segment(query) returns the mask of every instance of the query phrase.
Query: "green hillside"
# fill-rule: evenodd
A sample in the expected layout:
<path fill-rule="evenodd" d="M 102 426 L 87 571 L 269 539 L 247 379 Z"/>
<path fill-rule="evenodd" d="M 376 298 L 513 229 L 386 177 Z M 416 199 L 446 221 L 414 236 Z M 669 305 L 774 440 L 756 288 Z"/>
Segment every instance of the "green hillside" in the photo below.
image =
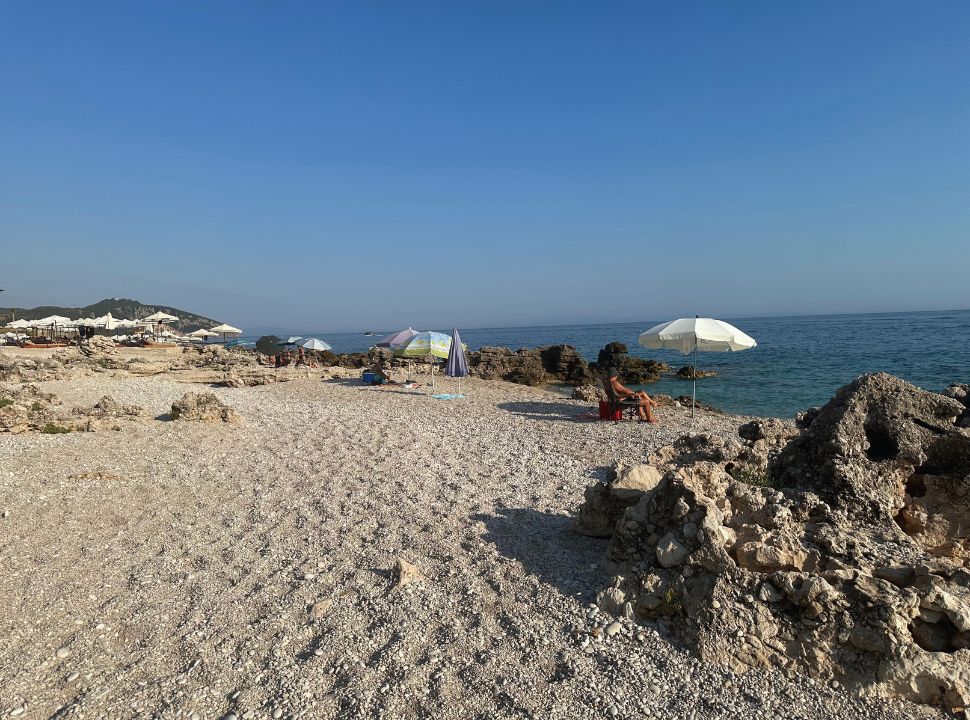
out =
<path fill-rule="evenodd" d="M 179 317 L 179 321 L 171 323 L 172 327 L 180 331 L 187 332 L 203 327 L 209 328 L 219 323 L 210 318 L 169 306 L 144 304 L 136 300 L 117 298 L 112 298 L 82 307 L 43 306 L 32 308 L 20 308 L 0 307 L 0 323 L 11 320 L 11 312 L 18 319 L 32 320 L 52 315 L 60 315 L 75 319 L 83 317 L 98 317 L 110 312 L 113 317 L 121 319 L 139 319 L 160 311 Z"/>

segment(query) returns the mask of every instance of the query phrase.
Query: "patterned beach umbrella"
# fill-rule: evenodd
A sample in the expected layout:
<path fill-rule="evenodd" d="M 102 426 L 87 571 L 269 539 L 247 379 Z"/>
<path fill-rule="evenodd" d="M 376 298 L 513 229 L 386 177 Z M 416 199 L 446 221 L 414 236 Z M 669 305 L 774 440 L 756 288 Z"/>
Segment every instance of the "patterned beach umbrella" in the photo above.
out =
<path fill-rule="evenodd" d="M 408 329 L 395 332 L 382 339 L 380 342 L 376 343 L 376 347 L 385 347 L 394 349 L 404 346 L 413 338 L 420 333 L 409 327 Z"/>
<path fill-rule="evenodd" d="M 457 328 L 452 332 L 451 343 L 446 365 L 446 375 L 458 378 L 458 394 L 461 395 L 461 378 L 468 376 L 469 373 L 463 345 L 460 338 Z"/>
<path fill-rule="evenodd" d="M 403 345 L 393 348 L 395 354 L 404 357 L 412 357 L 416 358 L 425 357 L 434 357 L 444 359 L 448 357 L 452 338 L 442 333 L 427 331 L 417 333 Z"/>
<path fill-rule="evenodd" d="M 416 358 L 439 358 L 444 359 L 448 357 L 452 338 L 442 333 L 426 331 L 414 335 L 406 344 L 400 347 L 392 348 L 394 354 L 401 357 Z M 432 393 L 434 392 L 435 384 L 434 372 L 435 367 L 433 363 L 431 367 Z"/>

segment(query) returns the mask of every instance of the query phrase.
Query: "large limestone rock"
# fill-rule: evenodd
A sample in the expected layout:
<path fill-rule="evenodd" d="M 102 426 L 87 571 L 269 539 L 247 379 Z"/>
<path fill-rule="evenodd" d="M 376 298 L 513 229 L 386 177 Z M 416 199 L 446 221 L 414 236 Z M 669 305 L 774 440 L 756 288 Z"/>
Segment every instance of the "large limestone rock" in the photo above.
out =
<path fill-rule="evenodd" d="M 628 607 L 641 621 L 663 618 L 706 660 L 740 670 L 771 665 L 827 680 L 832 678 L 870 693 L 892 695 L 951 708 L 970 705 L 970 431 L 956 426 L 965 406 L 953 398 L 927 392 L 887 375 L 868 375 L 846 386 L 798 432 L 790 423 L 759 420 L 741 427 L 738 438 L 686 437 L 648 458 L 663 478 L 630 505 L 619 508 L 608 487 L 588 490 L 581 517 L 587 525 L 613 528 L 607 560 L 616 577 L 599 596 L 602 607 L 621 614 Z"/>
<path fill-rule="evenodd" d="M 522 349 L 514 351 L 507 348 L 486 346 L 477 351 L 472 351 L 467 353 L 470 374 L 484 379 L 500 379 L 522 384 L 536 386 L 548 382 L 561 382 L 576 385 L 591 385 L 596 379 L 589 366 L 571 345 L 555 345 L 531 349 Z"/>
<path fill-rule="evenodd" d="M 181 420 L 211 422 L 224 422 L 231 423 L 240 422 L 242 418 L 239 413 L 226 405 L 213 393 L 187 393 L 178 401 L 171 406 L 171 418 L 175 420 Z"/>
<path fill-rule="evenodd" d="M 613 342 L 600 349 L 596 363 L 596 369 L 602 374 L 607 372 L 614 367 L 619 371 L 620 382 L 634 384 L 646 384 L 654 382 L 671 369 L 666 363 L 629 356 L 626 344 L 619 342 Z"/>

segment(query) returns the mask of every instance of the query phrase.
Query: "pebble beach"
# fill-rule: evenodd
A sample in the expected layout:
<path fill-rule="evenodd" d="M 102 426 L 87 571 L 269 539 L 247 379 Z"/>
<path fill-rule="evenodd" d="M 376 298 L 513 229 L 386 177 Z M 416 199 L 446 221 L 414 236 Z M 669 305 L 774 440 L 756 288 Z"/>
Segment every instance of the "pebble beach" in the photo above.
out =
<path fill-rule="evenodd" d="M 691 428 L 687 409 L 664 406 L 659 424 L 591 420 L 592 406 L 543 389 L 474 379 L 463 382 L 463 400 L 431 399 L 426 389 L 368 388 L 346 373 L 319 370 L 280 384 L 211 390 L 243 418 L 238 424 L 172 422 L 171 403 L 197 388 L 174 373 L 142 377 L 106 372 L 35 383 L 68 406 L 89 406 L 103 396 L 145 408 L 145 417 L 108 431 L 0 436 L 0 716 L 30 718 L 732 718 L 899 718 L 940 716 L 939 711 L 901 701 L 861 697 L 841 687 L 765 669 L 737 675 L 703 664 L 660 622 L 637 623 L 600 612 L 593 601 L 610 577 L 602 564 L 607 541 L 576 535 L 570 525 L 585 489 L 617 462 L 636 463 Z M 730 435 L 748 418 L 699 412 L 693 430 Z"/>

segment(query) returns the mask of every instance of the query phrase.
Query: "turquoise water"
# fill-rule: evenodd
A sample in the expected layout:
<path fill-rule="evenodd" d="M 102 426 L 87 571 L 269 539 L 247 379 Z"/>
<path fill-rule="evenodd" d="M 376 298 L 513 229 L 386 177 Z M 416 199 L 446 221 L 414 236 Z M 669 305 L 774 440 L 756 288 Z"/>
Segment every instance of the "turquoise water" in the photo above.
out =
<path fill-rule="evenodd" d="M 801 409 L 826 402 L 837 388 L 865 372 L 886 371 L 930 390 L 939 391 L 952 382 L 970 382 L 970 310 L 960 311 L 726 319 L 756 339 L 759 347 L 739 353 L 699 353 L 698 368 L 718 370 L 719 377 L 698 380 L 698 399 L 728 412 L 789 418 Z M 564 343 L 573 345 L 587 360 L 595 360 L 599 349 L 614 339 L 628 344 L 631 354 L 665 361 L 675 369 L 690 362 L 689 358 L 674 352 L 643 349 L 637 343 L 638 333 L 662 320 L 626 324 L 470 329 L 459 329 L 463 340 L 473 350 L 485 345 L 525 348 Z M 339 353 L 365 350 L 386 332 L 369 337 L 359 334 L 330 334 L 325 332 L 308 334 L 326 340 Z M 691 382 L 665 378 L 644 389 L 673 395 L 690 394 Z"/>

